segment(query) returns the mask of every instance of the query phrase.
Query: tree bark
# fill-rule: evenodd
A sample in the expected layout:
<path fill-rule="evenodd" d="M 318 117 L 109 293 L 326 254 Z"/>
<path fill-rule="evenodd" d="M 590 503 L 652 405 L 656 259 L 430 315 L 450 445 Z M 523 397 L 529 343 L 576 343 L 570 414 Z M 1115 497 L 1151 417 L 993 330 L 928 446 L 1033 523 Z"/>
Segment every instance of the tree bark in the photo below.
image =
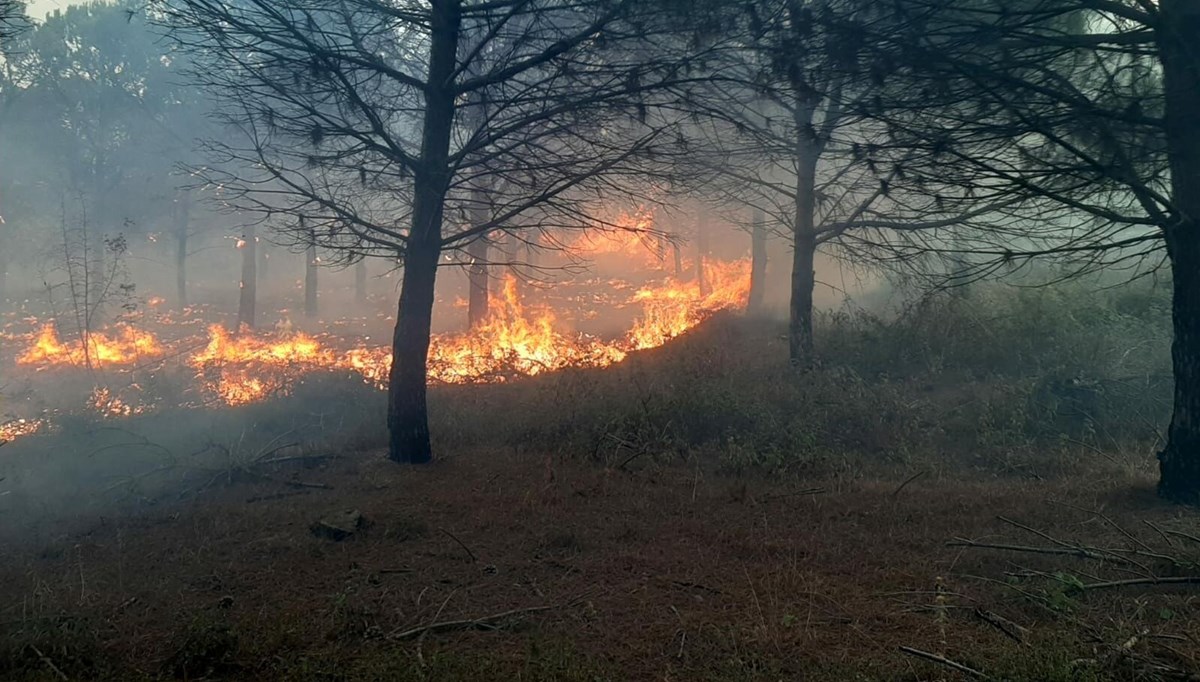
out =
<path fill-rule="evenodd" d="M 455 95 L 450 85 L 455 69 L 461 19 L 459 0 L 445 0 L 431 3 L 430 52 L 420 159 L 414 174 L 414 199 L 412 225 L 405 253 L 402 285 L 392 346 L 393 360 L 389 375 L 388 405 L 389 457 L 396 462 L 423 463 L 432 460 L 427 401 L 427 366 L 438 259 L 441 253 L 441 236 L 445 196 L 450 182 L 449 149 L 455 109 Z"/>
<path fill-rule="evenodd" d="M 489 312 L 489 269 L 488 265 L 489 253 L 489 243 L 486 237 L 482 236 L 469 244 L 467 251 L 471 260 L 468 270 L 469 293 L 468 308 L 468 319 L 469 325 L 472 329 L 481 324 L 487 319 Z"/>
<path fill-rule="evenodd" d="M 318 313 L 318 268 L 319 264 L 316 246 L 310 244 L 306 251 L 306 262 L 304 286 L 304 310 L 306 317 L 316 317 Z"/>
<path fill-rule="evenodd" d="M 365 305 L 368 299 L 367 290 L 367 283 L 368 273 L 365 256 L 360 256 L 356 262 L 354 271 L 355 279 L 355 299 L 357 304 L 361 305 Z"/>
<path fill-rule="evenodd" d="M 802 140 L 798 168 L 793 231 L 793 254 L 789 324 L 789 353 L 791 361 L 794 365 L 807 368 L 813 365 L 813 298 L 815 282 L 814 260 L 816 247 L 815 220 L 815 161 L 807 151 L 808 144 Z"/>
<path fill-rule="evenodd" d="M 1172 417 L 1165 446 L 1158 456 L 1160 464 L 1159 494 L 1166 498 L 1190 504 L 1200 504 L 1200 117 L 1200 59 L 1195 56 L 1194 48 L 1200 41 L 1200 0 L 1161 0 L 1160 28 L 1156 34 L 1163 71 L 1166 111 L 1166 129 L 1176 223 L 1164 227 L 1165 239 L 1173 277 L 1173 329 L 1172 360 L 1175 386 Z"/>
<path fill-rule="evenodd" d="M 185 190 L 178 193 L 175 205 L 175 224 L 176 246 L 175 264 L 176 270 L 177 303 L 180 308 L 188 306 L 187 266 L 188 246 L 190 222 L 190 196 Z"/>
<path fill-rule="evenodd" d="M 237 327 L 239 331 L 244 327 L 252 329 L 256 326 L 257 264 L 256 254 L 257 250 L 256 227 L 250 224 L 245 230 L 240 245 L 242 253 L 242 262 Z"/>
<path fill-rule="evenodd" d="M 674 266 L 674 275 L 677 280 L 682 279 L 683 273 L 682 252 L 679 243 L 677 239 L 672 241 L 672 245 Z"/>
<path fill-rule="evenodd" d="M 700 297 L 706 297 L 710 292 L 709 283 L 706 276 L 705 260 L 709 249 L 707 217 L 702 213 L 697 222 L 696 241 L 696 271 L 695 273 L 698 284 Z"/>
<path fill-rule="evenodd" d="M 762 311 L 765 294 L 768 258 L 767 249 L 767 233 L 763 211 L 759 209 L 753 209 L 751 230 L 752 250 L 751 285 L 748 300 L 748 311 L 752 313 L 758 313 Z"/>

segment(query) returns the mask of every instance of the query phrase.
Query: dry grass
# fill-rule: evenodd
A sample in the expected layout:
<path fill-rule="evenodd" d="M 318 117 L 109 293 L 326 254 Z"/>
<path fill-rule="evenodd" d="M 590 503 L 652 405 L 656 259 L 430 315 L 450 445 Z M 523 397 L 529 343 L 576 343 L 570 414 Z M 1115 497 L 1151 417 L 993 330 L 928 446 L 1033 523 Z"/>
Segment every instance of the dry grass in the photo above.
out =
<path fill-rule="evenodd" d="M 898 654 L 900 644 L 938 652 L 973 666 L 1033 681 L 1057 670 L 1066 679 L 1085 679 L 1065 666 L 1088 651 L 1074 620 L 1087 621 L 1114 644 L 1144 630 L 1181 637 L 1200 637 L 1191 587 L 1063 597 L 1062 612 L 971 576 L 1003 578 L 1013 556 L 944 547 L 952 536 L 995 537 L 1012 534 L 995 516 L 1004 513 L 1052 533 L 1111 543 L 1115 532 L 1052 501 L 1099 509 L 1135 525 L 1144 520 L 1183 528 L 1195 520 L 1155 501 L 1148 480 L 960 481 L 918 478 L 896 494 L 899 481 L 824 482 L 828 492 L 796 495 L 797 486 L 716 476 L 682 466 L 654 467 L 631 473 L 501 451 L 460 453 L 425 469 L 397 468 L 373 452 L 296 474 L 334 487 L 291 494 L 273 484 L 228 486 L 196 501 L 131 516 L 101 519 L 76 532 L 6 545 L 0 570 L 0 675 L 7 679 L 53 679 L 47 659 L 71 678 L 348 679 L 643 679 L 938 679 L 947 673 Z M 415 641 L 391 641 L 387 635 L 438 621 L 466 619 L 544 604 L 557 608 L 529 616 L 522 627 L 491 632 L 435 632 Z M 356 537 L 338 544 L 312 536 L 307 527 L 319 515 L 350 506 L 360 509 L 373 524 Z M 1032 629 L 1029 645 L 1021 646 L 970 614 L 976 604 Z M 1194 643 L 1165 640 L 1196 655 Z M 1051 559 L 1021 566 L 1059 566 Z M 940 603 L 935 594 L 940 583 L 948 596 Z"/>

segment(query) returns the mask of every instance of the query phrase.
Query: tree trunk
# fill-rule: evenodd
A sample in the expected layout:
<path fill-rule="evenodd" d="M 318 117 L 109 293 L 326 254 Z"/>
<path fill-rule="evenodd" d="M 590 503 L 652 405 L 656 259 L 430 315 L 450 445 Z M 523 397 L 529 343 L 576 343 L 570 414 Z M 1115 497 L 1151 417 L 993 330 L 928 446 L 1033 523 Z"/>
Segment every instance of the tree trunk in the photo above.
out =
<path fill-rule="evenodd" d="M 432 460 L 427 401 L 427 367 L 438 260 L 440 256 L 444 200 L 450 182 L 449 149 L 455 110 L 455 96 L 451 81 L 455 70 L 461 18 L 459 0 L 432 2 L 429 62 L 420 158 L 414 177 L 414 196 L 412 225 L 405 255 L 402 285 L 392 346 L 393 360 L 389 375 L 388 403 L 389 457 L 396 462 L 424 463 Z"/>
<path fill-rule="evenodd" d="M 767 266 L 768 261 L 767 248 L 767 233 L 763 211 L 759 209 L 754 209 L 752 217 L 752 254 L 751 283 L 748 301 L 748 310 L 752 313 L 758 313 L 762 311 L 765 294 Z"/>
<path fill-rule="evenodd" d="M 84 237 L 87 245 L 86 276 L 88 284 L 85 298 L 86 308 L 86 326 L 89 333 L 96 327 L 99 320 L 103 319 L 107 305 L 106 295 L 107 283 L 107 262 L 105 256 L 105 235 L 98 233 L 85 233 Z"/>
<path fill-rule="evenodd" d="M 9 261 L 8 245 L 3 235 L 0 233 L 0 311 L 8 308 L 8 295 L 7 284 Z"/>
<path fill-rule="evenodd" d="M 697 222 L 696 241 L 696 277 L 699 289 L 699 294 L 702 298 L 708 296 L 710 292 L 709 283 L 706 276 L 705 261 L 709 249 L 707 217 L 702 213 Z"/>
<path fill-rule="evenodd" d="M 467 254 L 470 260 L 468 268 L 468 323 L 470 328 L 474 328 L 483 323 L 489 315 L 489 257 L 490 243 L 487 234 L 482 234 L 467 245 Z M 491 212 L 488 205 L 489 197 L 483 187 L 477 187 L 472 192 L 471 221 L 473 226 L 481 226 L 491 219 Z"/>
<path fill-rule="evenodd" d="M 239 244 L 242 254 L 242 263 L 237 327 L 239 331 L 244 327 L 252 329 L 256 326 L 257 264 L 257 244 L 256 229 L 254 225 L 248 225 Z"/>
<path fill-rule="evenodd" d="M 789 324 L 789 353 L 791 362 L 797 366 L 807 368 L 813 365 L 813 300 L 815 281 L 814 263 L 816 244 L 814 220 L 815 204 L 815 163 L 802 157 L 798 166 L 797 186 L 793 232 L 793 254 Z"/>
<path fill-rule="evenodd" d="M 176 272 L 177 304 L 181 308 L 188 306 L 187 267 L 188 243 L 190 223 L 190 195 L 186 192 L 180 192 L 175 203 L 175 215 L 176 253 L 175 260 Z"/>
<path fill-rule="evenodd" d="M 367 283 L 368 273 L 365 256 L 360 256 L 355 265 L 355 301 L 360 305 L 365 305 L 368 299 L 367 290 Z"/>
<path fill-rule="evenodd" d="M 306 251 L 306 262 L 304 286 L 304 310 L 306 317 L 316 317 L 318 313 L 318 270 L 319 262 L 315 245 L 310 244 Z"/>
<path fill-rule="evenodd" d="M 488 266 L 489 252 L 489 243 L 486 237 L 481 236 L 468 245 L 467 252 L 471 260 L 468 270 L 469 291 L 468 312 L 469 327 L 474 328 L 481 324 L 487 319 L 489 312 L 489 270 Z"/>
<path fill-rule="evenodd" d="M 1156 32 L 1164 79 L 1166 126 L 1176 223 L 1165 227 L 1165 237 L 1173 275 L 1173 331 L 1172 358 L 1175 387 L 1172 418 L 1165 447 L 1158 455 L 1160 466 L 1159 494 L 1166 498 L 1192 504 L 1200 504 L 1200 117 L 1200 60 L 1195 56 L 1194 48 L 1200 41 L 1200 0 L 1161 0 L 1161 26 L 1171 28 Z"/>
<path fill-rule="evenodd" d="M 678 240 L 673 240 L 672 245 L 674 265 L 674 275 L 677 280 L 681 279 L 683 275 L 682 253 Z"/>
<path fill-rule="evenodd" d="M 263 241 L 258 244 L 258 280 L 263 284 L 265 289 L 269 292 L 270 260 L 271 251 L 272 244 L 267 241 Z"/>

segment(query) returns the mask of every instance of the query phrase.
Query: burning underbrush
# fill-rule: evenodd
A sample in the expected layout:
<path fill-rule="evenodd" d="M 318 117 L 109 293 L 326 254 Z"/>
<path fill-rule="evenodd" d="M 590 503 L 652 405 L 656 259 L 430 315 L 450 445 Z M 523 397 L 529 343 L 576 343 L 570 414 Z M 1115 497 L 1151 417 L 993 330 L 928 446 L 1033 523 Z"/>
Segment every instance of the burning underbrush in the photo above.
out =
<path fill-rule="evenodd" d="M 291 394 L 312 376 L 327 375 L 345 377 L 377 389 L 385 388 L 392 357 L 386 341 L 371 336 L 366 325 L 356 330 L 340 324 L 337 332 L 308 333 L 295 330 L 285 318 L 272 331 L 230 330 L 214 322 L 211 309 L 190 308 L 180 315 L 152 310 L 127 323 L 102 330 L 69 334 L 54 323 L 28 317 L 9 324 L 0 340 L 0 356 L 15 366 L 11 382 L 2 388 L 8 399 L 0 408 L 0 443 L 47 431 L 65 415 L 80 414 L 103 418 L 123 418 L 175 408 L 189 409 L 248 405 Z M 665 277 L 614 288 L 622 296 L 602 311 L 580 307 L 579 301 L 559 301 L 554 288 L 537 287 L 507 276 L 493 299 L 489 318 L 469 332 L 438 334 L 432 339 L 428 365 L 431 384 L 470 384 L 508 382 L 517 378 L 578 367 L 606 367 L 623 361 L 630 353 L 663 345 L 719 311 L 741 309 L 749 289 L 749 263 L 741 261 L 709 263 L 702 283 Z M 628 331 L 613 338 L 577 331 L 578 323 L 596 315 L 617 317 L 627 309 L 635 319 Z"/>

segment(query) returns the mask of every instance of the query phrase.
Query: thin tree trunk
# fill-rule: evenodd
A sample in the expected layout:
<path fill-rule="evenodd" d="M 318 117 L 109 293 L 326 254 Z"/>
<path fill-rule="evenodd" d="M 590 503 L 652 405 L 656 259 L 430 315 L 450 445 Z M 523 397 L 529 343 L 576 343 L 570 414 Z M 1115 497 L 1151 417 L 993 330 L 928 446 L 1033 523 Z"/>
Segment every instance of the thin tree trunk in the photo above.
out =
<path fill-rule="evenodd" d="M 677 280 L 681 279 L 683 275 L 682 251 L 678 241 L 673 239 L 672 244 L 674 267 L 674 275 Z"/>
<path fill-rule="evenodd" d="M 105 250 L 105 235 L 98 233 L 85 233 L 85 239 L 87 244 L 86 275 L 88 284 L 86 298 L 87 307 L 86 320 L 86 326 L 90 338 L 90 333 L 97 325 L 98 320 L 103 319 L 107 302 L 105 292 L 107 281 Z"/>
<path fill-rule="evenodd" d="M 238 314 L 237 323 L 238 331 L 244 327 L 253 329 L 256 325 L 257 269 L 257 244 L 256 229 L 254 225 L 248 225 L 244 233 L 239 247 L 242 252 L 242 263 Z"/>
<path fill-rule="evenodd" d="M 489 315 L 489 257 L 490 243 L 487 234 L 483 234 L 467 245 L 467 252 L 470 262 L 468 269 L 468 323 L 470 328 L 474 328 L 483 323 Z M 484 225 L 491 217 L 488 205 L 489 198 L 483 187 L 473 189 L 472 196 L 471 221 L 474 226 Z"/>
<path fill-rule="evenodd" d="M 427 367 L 438 260 L 440 256 L 444 202 L 450 179 L 448 157 L 455 107 L 455 94 L 450 86 L 455 68 L 461 18 L 459 0 L 432 3 L 428 76 L 419 166 L 414 174 L 414 197 L 412 226 L 404 259 L 404 272 L 392 347 L 393 360 L 389 375 L 388 405 L 389 457 L 396 462 L 423 463 L 432 460 L 427 401 Z"/>
<path fill-rule="evenodd" d="M 706 274 L 705 261 L 709 249 L 707 217 L 702 213 L 697 222 L 696 241 L 696 277 L 699 289 L 699 295 L 704 298 L 711 292 Z"/>
<path fill-rule="evenodd" d="M 1173 412 L 1165 447 L 1158 455 L 1160 466 L 1159 494 L 1166 498 L 1192 504 L 1200 504 L 1200 122 L 1196 112 L 1200 111 L 1200 64 L 1193 50 L 1200 41 L 1200 0 L 1161 0 L 1161 26 L 1171 28 L 1156 32 L 1164 79 L 1168 152 L 1171 167 L 1172 193 L 1178 220 L 1165 229 L 1166 246 L 1172 267 L 1173 287 L 1173 329 L 1172 360 L 1175 386 Z"/>
<path fill-rule="evenodd" d="M 318 313 L 318 268 L 319 264 L 316 246 L 310 244 L 306 251 L 306 262 L 304 286 L 304 312 L 307 317 L 316 317 Z"/>
<path fill-rule="evenodd" d="M 265 289 L 269 292 L 269 282 L 272 244 L 264 240 L 258 244 L 258 280 L 263 284 Z"/>
<path fill-rule="evenodd" d="M 176 235 L 176 255 L 175 259 L 176 273 L 177 302 L 180 308 L 188 306 L 187 266 L 188 244 L 190 221 L 190 195 L 186 192 L 180 192 L 175 205 L 176 217 L 175 231 Z"/>
<path fill-rule="evenodd" d="M 489 312 L 489 269 L 488 265 L 489 253 L 489 243 L 486 237 L 480 237 L 468 245 L 467 252 L 471 260 L 468 270 L 469 293 L 468 306 L 468 321 L 471 328 L 478 326 L 487 319 Z"/>
<path fill-rule="evenodd" d="M 813 360 L 813 300 L 815 281 L 814 265 L 816 242 L 814 222 L 815 202 L 815 164 L 804 158 L 800 158 L 793 230 L 793 254 L 789 324 L 789 353 L 792 363 L 801 367 L 811 367 Z"/>
<path fill-rule="evenodd" d="M 8 246 L 4 237 L 0 233 L 0 310 L 8 308 L 8 290 L 7 285 L 9 262 Z"/>
<path fill-rule="evenodd" d="M 751 284 L 748 300 L 748 310 L 752 313 L 758 313 L 762 311 L 765 294 L 768 258 L 767 249 L 767 233 L 763 212 L 757 208 L 753 210 L 751 230 L 752 249 Z"/>
<path fill-rule="evenodd" d="M 368 299 L 367 290 L 367 283 L 368 273 L 365 256 L 360 256 L 355 265 L 355 301 L 360 305 L 365 305 Z"/>

